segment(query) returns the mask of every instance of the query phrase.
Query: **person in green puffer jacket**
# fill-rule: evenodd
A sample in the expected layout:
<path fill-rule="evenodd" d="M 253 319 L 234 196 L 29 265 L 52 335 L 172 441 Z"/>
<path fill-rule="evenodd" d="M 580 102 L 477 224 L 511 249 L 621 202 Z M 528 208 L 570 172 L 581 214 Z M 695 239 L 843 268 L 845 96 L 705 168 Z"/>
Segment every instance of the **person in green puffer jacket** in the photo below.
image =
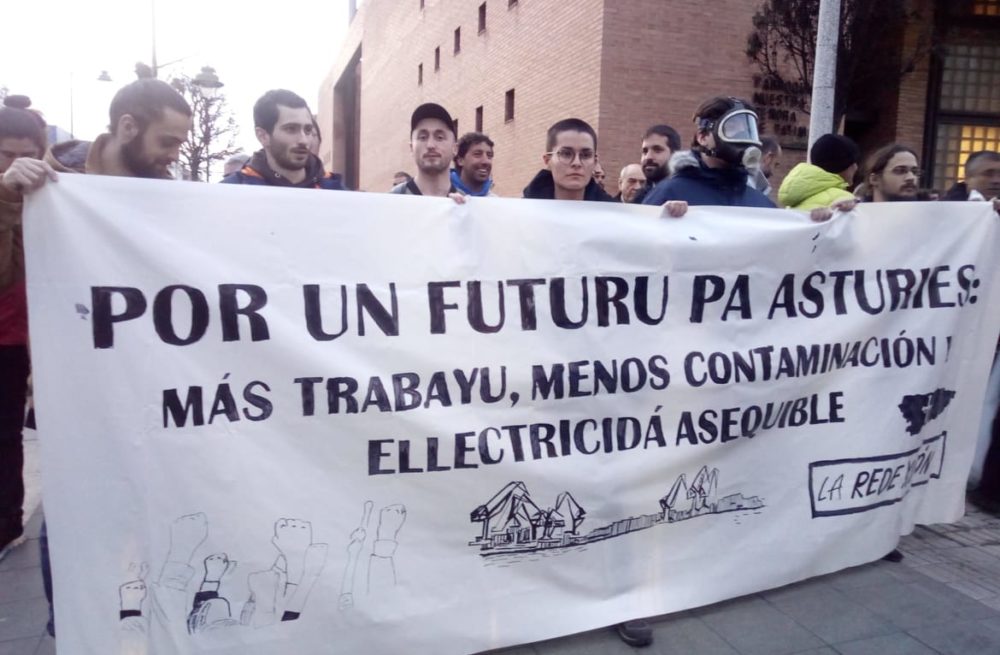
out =
<path fill-rule="evenodd" d="M 791 170 L 782 182 L 778 194 L 779 202 L 786 207 L 798 210 L 808 210 L 830 206 L 836 201 L 852 199 L 853 195 L 848 189 L 858 168 L 861 154 L 858 146 L 850 139 L 842 135 L 826 134 L 817 139 L 810 151 L 809 159 L 811 163 L 800 163 Z"/>

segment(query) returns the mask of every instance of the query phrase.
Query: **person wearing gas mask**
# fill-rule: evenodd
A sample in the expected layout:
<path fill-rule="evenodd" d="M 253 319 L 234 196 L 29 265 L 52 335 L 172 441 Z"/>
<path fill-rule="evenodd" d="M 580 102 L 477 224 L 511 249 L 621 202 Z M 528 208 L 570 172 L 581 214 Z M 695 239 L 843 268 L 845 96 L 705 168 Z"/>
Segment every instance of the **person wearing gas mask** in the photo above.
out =
<path fill-rule="evenodd" d="M 657 184 L 643 200 L 643 204 L 660 205 L 669 200 L 684 200 L 690 205 L 717 205 L 774 208 L 774 203 L 762 193 L 747 185 L 748 166 L 755 168 L 759 166 L 761 155 L 757 115 L 747 102 L 736 98 L 719 96 L 703 101 L 694 114 L 696 128 L 691 150 L 674 154 L 670 160 L 671 177 Z"/>

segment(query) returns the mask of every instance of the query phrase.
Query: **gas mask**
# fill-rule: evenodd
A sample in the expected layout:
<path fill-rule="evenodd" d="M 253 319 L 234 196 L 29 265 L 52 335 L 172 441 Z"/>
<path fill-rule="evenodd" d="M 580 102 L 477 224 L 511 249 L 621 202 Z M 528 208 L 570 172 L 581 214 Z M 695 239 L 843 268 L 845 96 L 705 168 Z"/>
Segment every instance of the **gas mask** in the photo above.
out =
<path fill-rule="evenodd" d="M 706 131 L 711 133 L 715 142 L 715 148 L 702 150 L 705 154 L 718 158 L 733 166 L 743 166 L 750 169 L 759 168 L 762 155 L 758 129 L 758 118 L 756 113 L 740 102 L 736 102 L 733 108 L 717 120 L 699 118 L 697 124 L 699 132 Z"/>

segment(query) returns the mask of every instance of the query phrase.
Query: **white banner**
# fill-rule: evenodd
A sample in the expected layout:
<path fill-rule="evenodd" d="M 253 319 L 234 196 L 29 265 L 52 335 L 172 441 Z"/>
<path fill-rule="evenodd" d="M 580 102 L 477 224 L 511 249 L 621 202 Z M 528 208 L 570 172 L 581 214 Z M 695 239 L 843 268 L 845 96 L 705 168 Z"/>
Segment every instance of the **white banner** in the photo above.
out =
<path fill-rule="evenodd" d="M 877 559 L 918 523 L 950 522 L 961 516 L 984 387 L 1000 328 L 997 218 L 986 203 L 870 204 L 821 225 L 791 211 L 693 207 L 683 220 L 660 219 L 655 208 L 586 203 L 470 198 L 464 207 L 444 199 L 64 176 L 32 197 L 26 212 L 31 339 L 61 653 L 470 653 L 712 603 Z"/>

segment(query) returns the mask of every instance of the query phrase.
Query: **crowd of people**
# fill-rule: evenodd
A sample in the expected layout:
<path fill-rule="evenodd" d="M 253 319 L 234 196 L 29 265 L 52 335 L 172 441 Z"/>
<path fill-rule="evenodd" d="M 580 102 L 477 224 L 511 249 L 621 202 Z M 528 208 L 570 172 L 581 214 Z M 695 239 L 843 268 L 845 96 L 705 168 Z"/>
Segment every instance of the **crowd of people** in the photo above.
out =
<path fill-rule="evenodd" d="M 149 178 L 170 178 L 192 126 L 192 109 L 171 85 L 155 79 L 140 79 L 122 88 L 111 101 L 109 131 L 91 142 L 74 140 L 47 145 L 45 121 L 24 96 L 8 96 L 0 113 L 0 557 L 21 540 L 23 529 L 23 434 L 29 375 L 27 308 L 21 223 L 23 198 L 63 172 Z M 777 140 L 759 134 L 758 117 L 748 101 L 721 96 L 707 99 L 695 109 L 691 144 L 684 150 L 680 132 L 666 124 L 652 125 L 642 136 L 639 161 L 622 167 L 615 197 L 606 192 L 596 130 L 579 118 L 566 118 L 553 124 L 546 133 L 541 169 L 523 189 L 524 198 L 629 203 L 662 206 L 664 216 L 681 217 L 692 204 L 773 208 L 771 181 L 783 155 Z M 809 151 L 809 162 L 798 164 L 786 175 L 776 192 L 782 206 L 811 212 L 812 220 L 825 220 L 838 210 L 851 210 L 856 202 L 912 201 L 926 199 L 919 186 L 919 157 L 913 149 L 893 142 L 863 158 L 858 145 L 845 136 L 830 133 L 819 138 Z M 305 100 L 286 89 L 266 92 L 253 107 L 254 130 L 262 148 L 250 156 L 237 156 L 227 162 L 223 183 L 345 190 L 342 176 L 325 170 L 318 156 L 321 131 Z M 415 109 L 410 120 L 410 148 L 417 173 L 396 172 L 391 193 L 449 197 L 462 204 L 467 196 L 495 196 L 492 174 L 495 143 L 485 133 L 471 132 L 459 137 L 450 113 L 438 103 L 424 103 Z M 965 162 L 965 179 L 944 194 L 944 200 L 990 201 L 1000 213 L 1000 152 L 984 151 L 971 154 Z M 993 421 L 992 443 L 974 501 L 1000 515 L 1000 421 Z M 635 647 L 651 644 L 652 632 L 646 621 L 636 620 L 617 626 L 622 639 Z M 47 573 L 47 540 L 41 539 L 47 590 L 51 602 L 51 580 Z"/>

